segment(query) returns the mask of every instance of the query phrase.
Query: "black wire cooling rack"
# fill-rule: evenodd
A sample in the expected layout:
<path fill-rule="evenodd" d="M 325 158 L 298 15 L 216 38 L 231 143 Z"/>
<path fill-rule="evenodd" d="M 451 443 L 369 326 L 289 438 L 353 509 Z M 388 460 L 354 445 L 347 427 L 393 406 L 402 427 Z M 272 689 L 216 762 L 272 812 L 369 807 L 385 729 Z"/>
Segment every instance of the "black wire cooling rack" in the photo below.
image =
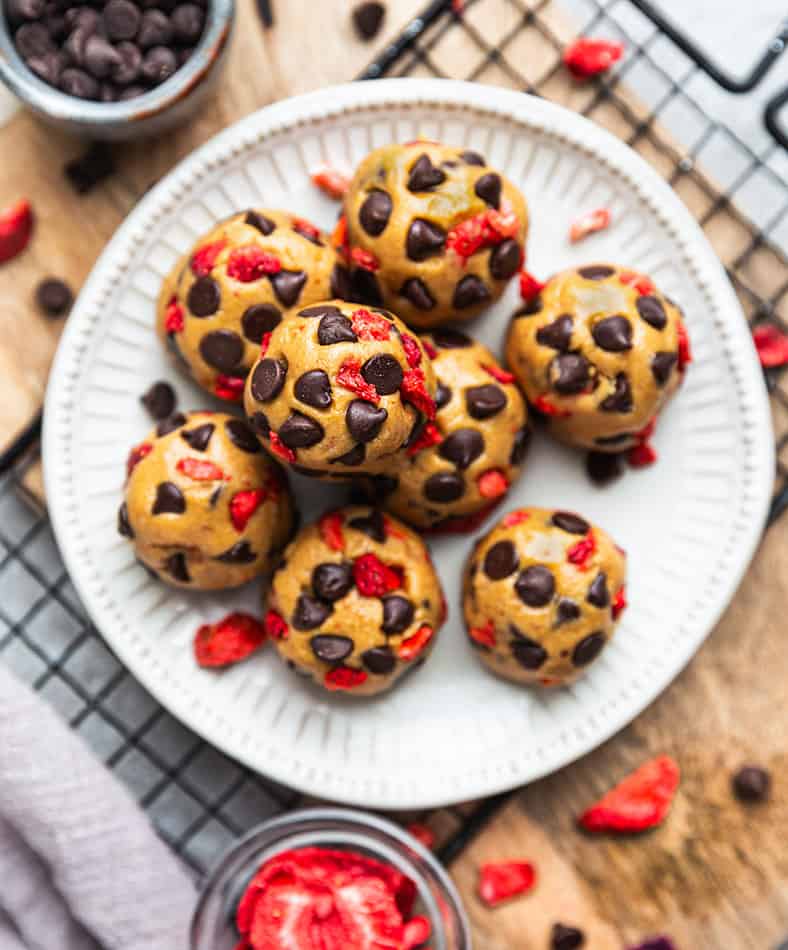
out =
<path fill-rule="evenodd" d="M 503 85 L 567 102 L 561 52 L 567 38 L 579 32 L 621 38 L 628 56 L 614 72 L 573 92 L 571 102 L 579 111 L 611 127 L 651 159 L 682 196 L 693 195 L 691 204 L 713 243 L 720 230 L 737 232 L 736 248 L 723 259 L 751 324 L 772 320 L 788 331 L 788 270 L 786 266 L 788 190 L 778 162 L 786 160 L 783 108 L 788 102 L 788 88 L 778 92 L 767 102 L 763 122 L 773 138 L 757 150 L 710 117 L 688 89 L 699 74 L 732 92 L 752 90 L 764 79 L 786 44 L 786 24 L 776 24 L 773 40 L 754 66 L 744 63 L 739 81 L 711 61 L 648 0 L 571 0 L 569 18 L 554 0 L 466 0 L 460 13 L 452 0 L 434 0 L 360 77 L 419 75 L 446 76 Z M 0 479 L 0 659 L 44 695 L 132 790 L 166 841 L 200 875 L 222 851 L 253 824 L 305 802 L 303 796 L 245 770 L 174 721 L 123 668 L 88 621 L 57 551 L 47 518 L 19 501 L 17 468 Z M 455 857 L 507 796 L 401 818 L 427 822 L 436 834 L 440 856 L 447 862 Z M 772 518 L 788 506 L 788 375 L 773 369 L 766 374 L 774 410 L 778 465 Z M 739 168 L 722 186 L 703 171 L 706 152 L 721 140 Z M 670 111 L 680 107 L 693 117 L 697 132 L 690 145 L 680 145 L 665 129 Z M 645 69 L 661 83 L 661 94 L 649 106 L 632 95 L 627 80 Z M 29 451 L 41 425 L 38 418 L 0 461 L 1 472 Z M 754 201 L 746 199 L 755 182 L 769 191 L 768 214 L 751 216 Z M 539 57 L 518 56 L 524 39 L 539 38 Z"/>

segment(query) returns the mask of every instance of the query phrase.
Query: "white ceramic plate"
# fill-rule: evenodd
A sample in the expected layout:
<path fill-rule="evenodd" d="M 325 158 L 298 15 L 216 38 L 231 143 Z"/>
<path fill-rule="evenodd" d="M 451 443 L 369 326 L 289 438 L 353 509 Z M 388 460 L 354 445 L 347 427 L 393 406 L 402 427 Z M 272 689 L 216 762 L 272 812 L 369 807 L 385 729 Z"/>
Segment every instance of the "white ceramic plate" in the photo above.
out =
<path fill-rule="evenodd" d="M 91 616 L 119 657 L 169 710 L 221 749 L 269 777 L 316 795 L 369 807 L 426 807 L 482 796 L 524 783 L 567 764 L 620 729 L 661 692 L 700 646 L 734 593 L 761 534 L 772 484 L 773 446 L 767 398 L 745 321 L 720 265 L 692 217 L 659 176 L 629 148 L 590 122 L 548 102 L 493 88 L 447 81 L 393 80 L 341 86 L 276 104 L 231 127 L 187 159 L 139 204 L 103 253 L 68 322 L 47 387 L 44 438 L 47 498 L 64 559 Z M 196 626 L 237 606 L 259 611 L 255 590 L 207 596 L 177 592 L 147 576 L 115 528 L 126 454 L 150 427 L 137 398 L 155 378 L 168 377 L 177 385 L 182 408 L 204 406 L 207 397 L 170 368 L 154 336 L 154 302 L 162 276 L 202 232 L 237 209 L 253 205 L 291 208 L 330 229 L 338 211 L 309 182 L 309 171 L 322 162 L 351 168 L 373 146 L 424 137 L 479 150 L 524 190 L 532 212 L 528 268 L 540 275 L 588 261 L 608 260 L 648 272 L 685 308 L 695 359 L 680 394 L 661 419 L 656 439 L 660 462 L 601 490 L 588 483 L 581 456 L 540 438 L 505 507 L 532 504 L 577 509 L 605 527 L 630 554 L 629 607 L 612 644 L 586 677 L 568 690 L 539 693 L 500 681 L 481 668 L 466 641 L 460 620 L 460 568 L 472 539 L 454 536 L 431 544 L 450 605 L 450 619 L 428 664 L 388 695 L 366 702 L 322 693 L 285 669 L 271 649 L 220 675 L 197 669 L 189 646 Z M 567 242 L 567 226 L 578 213 L 602 205 L 612 209 L 615 226 L 573 247 Z M 470 330 L 500 354 L 503 334 L 518 293 L 514 284 L 505 298 Z M 307 519 L 333 500 L 328 488 L 301 481 L 296 487 Z"/>

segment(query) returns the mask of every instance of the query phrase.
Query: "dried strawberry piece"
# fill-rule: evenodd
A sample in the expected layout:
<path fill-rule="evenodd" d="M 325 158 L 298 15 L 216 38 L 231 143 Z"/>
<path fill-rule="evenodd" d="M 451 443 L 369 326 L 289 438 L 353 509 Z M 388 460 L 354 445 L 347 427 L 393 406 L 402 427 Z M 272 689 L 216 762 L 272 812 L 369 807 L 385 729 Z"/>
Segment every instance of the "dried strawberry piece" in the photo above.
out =
<path fill-rule="evenodd" d="M 338 200 L 344 197 L 348 190 L 350 185 L 350 180 L 348 176 L 336 169 L 329 166 L 322 166 L 311 173 L 311 181 L 322 191 L 332 199 Z"/>
<path fill-rule="evenodd" d="M 165 330 L 170 334 L 182 331 L 184 327 L 184 312 L 176 297 L 172 296 L 167 305 L 165 312 Z"/>
<path fill-rule="evenodd" d="M 267 352 L 270 345 L 271 335 L 272 337 L 272 332 L 270 331 L 265 333 L 264 333 L 261 339 L 260 347 L 259 358 L 263 358 Z"/>
<path fill-rule="evenodd" d="M 564 63 L 575 78 L 580 79 L 587 79 L 605 72 L 621 59 L 624 53 L 624 47 L 622 43 L 603 39 L 585 38 L 579 38 L 564 49 L 563 58 Z"/>
<path fill-rule="evenodd" d="M 502 384 L 512 384 L 515 380 L 515 376 L 511 373 L 501 368 L 491 364 L 482 364 L 482 368 L 492 377 Z"/>
<path fill-rule="evenodd" d="M 433 423 L 427 423 L 422 429 L 418 437 L 406 450 L 408 456 L 414 456 L 424 449 L 443 443 L 443 437 L 436 425 Z"/>
<path fill-rule="evenodd" d="M 317 226 L 307 219 L 297 217 L 292 218 L 292 227 L 295 232 L 316 243 L 322 244 L 320 231 Z"/>
<path fill-rule="evenodd" d="M 467 259 L 485 246 L 488 234 L 487 221 L 487 211 L 462 221 L 448 232 L 445 243 L 446 247 L 463 259 Z"/>
<path fill-rule="evenodd" d="M 532 403 L 535 410 L 546 416 L 561 418 L 567 418 L 571 416 L 571 412 L 567 410 L 562 409 L 551 402 L 545 396 L 540 395 Z"/>
<path fill-rule="evenodd" d="M 296 455 L 295 451 L 284 444 L 276 432 L 271 431 L 269 435 L 270 451 L 275 455 L 287 462 L 291 463 L 296 461 Z"/>
<path fill-rule="evenodd" d="M 626 285 L 631 285 L 637 290 L 639 294 L 648 296 L 654 294 L 657 289 L 651 279 L 634 271 L 624 270 L 619 275 L 619 280 Z"/>
<path fill-rule="evenodd" d="M 191 270 L 195 276 L 207 276 L 213 268 L 220 254 L 228 244 L 225 238 L 206 244 L 196 250 L 192 256 L 190 263 Z"/>
<path fill-rule="evenodd" d="M 468 632 L 471 639 L 480 644 L 487 647 L 494 648 L 497 642 L 494 624 L 492 620 L 488 620 L 484 627 L 470 628 Z"/>
<path fill-rule="evenodd" d="M 392 324 L 380 314 L 371 312 L 364 308 L 359 308 L 353 312 L 350 319 L 354 331 L 359 340 L 366 341 L 374 340 L 379 341 L 389 340 Z"/>
<path fill-rule="evenodd" d="M 567 551 L 567 560 L 571 563 L 578 567 L 579 570 L 587 570 L 590 566 L 589 561 L 597 550 L 596 537 L 590 530 L 589 533 L 570 547 Z"/>
<path fill-rule="evenodd" d="M 240 612 L 233 612 L 215 624 L 206 624 L 199 627 L 196 633 L 193 646 L 196 660 L 199 665 L 206 668 L 227 666 L 245 659 L 262 646 L 267 638 L 265 626 L 256 617 Z"/>
<path fill-rule="evenodd" d="M 267 493 L 259 488 L 235 493 L 232 497 L 229 504 L 230 517 L 234 527 L 239 532 L 244 531 L 251 517 L 267 497 Z"/>
<path fill-rule="evenodd" d="M 400 387 L 400 394 L 403 401 L 412 404 L 431 421 L 435 419 L 436 413 L 436 403 L 427 391 L 424 373 L 422 369 L 417 366 L 408 370 L 404 375 L 403 381 Z"/>
<path fill-rule="evenodd" d="M 402 946 L 403 950 L 415 950 L 415 948 L 422 947 L 430 937 L 432 932 L 430 921 L 423 915 L 415 916 L 405 924 L 403 932 L 403 941 Z"/>
<path fill-rule="evenodd" d="M 678 369 L 680 373 L 684 372 L 687 366 L 692 360 L 691 348 L 688 334 L 684 323 L 681 320 L 678 325 Z M 788 360 L 788 338 L 783 337 L 779 345 L 782 352 L 782 363 L 764 364 L 762 351 L 759 347 L 756 339 L 756 345 L 762 365 L 781 365 Z"/>
<path fill-rule="evenodd" d="M 623 585 L 615 594 L 611 607 L 613 620 L 616 620 L 628 605 L 626 598 L 626 589 Z"/>
<path fill-rule="evenodd" d="M 349 245 L 347 222 L 346 216 L 342 215 L 338 220 L 331 235 L 331 244 L 336 250 L 340 251 L 347 257 Z"/>
<path fill-rule="evenodd" d="M 131 449 L 127 459 L 126 468 L 127 476 L 130 476 L 136 465 L 152 451 L 153 445 L 149 443 L 142 443 Z"/>
<path fill-rule="evenodd" d="M 367 673 L 362 670 L 342 666 L 328 671 L 325 675 L 324 680 L 324 684 L 327 689 L 335 691 L 342 690 L 349 690 L 363 684 L 367 679 Z"/>
<path fill-rule="evenodd" d="M 376 256 L 371 252 L 360 247 L 355 247 L 351 249 L 350 256 L 351 260 L 360 268 L 372 272 L 377 271 L 380 267 L 380 263 Z"/>
<path fill-rule="evenodd" d="M 353 392 L 362 399 L 375 404 L 379 403 L 380 397 L 374 385 L 365 381 L 361 373 L 361 364 L 358 359 L 351 357 L 342 362 L 336 377 L 337 384 Z"/>
<path fill-rule="evenodd" d="M 229 376 L 225 374 L 218 374 L 214 387 L 214 394 L 220 398 L 229 401 L 240 402 L 243 396 L 245 381 L 242 377 Z"/>
<path fill-rule="evenodd" d="M 401 573 L 397 570 L 385 564 L 373 553 L 367 553 L 356 559 L 353 565 L 354 580 L 360 595 L 368 597 L 381 597 L 401 587 L 403 580 Z"/>
<path fill-rule="evenodd" d="M 408 334 L 401 334 L 401 341 L 406 357 L 407 362 L 410 367 L 415 368 L 421 363 L 422 357 L 422 351 L 414 337 Z"/>
<path fill-rule="evenodd" d="M 402 660 L 409 661 L 415 658 L 423 652 L 434 636 L 435 631 L 431 626 L 424 624 L 414 634 L 403 641 L 400 645 L 398 651 L 398 655 Z"/>
<path fill-rule="evenodd" d="M 274 255 L 262 250 L 257 244 L 250 244 L 235 249 L 231 252 L 227 264 L 227 276 L 244 284 L 257 281 L 266 276 L 275 275 L 281 271 L 282 267 L 280 260 Z"/>
<path fill-rule="evenodd" d="M 761 324 L 753 329 L 752 334 L 754 343 L 762 366 L 766 368 L 778 367 L 788 363 L 788 336 L 772 324 Z M 680 355 L 682 341 L 680 336 Z M 681 355 L 678 363 L 681 365 Z"/>
<path fill-rule="evenodd" d="M 627 461 L 630 467 L 637 468 L 647 467 L 655 463 L 658 458 L 658 454 L 651 444 L 647 442 L 642 442 L 628 450 L 627 455 Z"/>
<path fill-rule="evenodd" d="M 269 610 L 265 615 L 264 620 L 264 627 L 267 635 L 273 639 L 286 639 L 289 633 L 289 628 L 281 615 L 277 612 L 273 610 Z"/>
<path fill-rule="evenodd" d="M 31 205 L 27 199 L 20 199 L 0 212 L 0 263 L 7 262 L 21 253 L 27 246 L 32 234 L 34 223 L 34 218 Z"/>
<path fill-rule="evenodd" d="M 511 527 L 521 523 L 529 519 L 530 516 L 528 512 L 521 510 L 516 510 L 507 514 L 502 521 L 503 526 L 507 527 Z"/>
<path fill-rule="evenodd" d="M 327 512 L 320 519 L 318 523 L 321 537 L 324 543 L 333 550 L 339 552 L 343 551 L 345 545 L 343 531 L 344 518 L 340 512 Z"/>
<path fill-rule="evenodd" d="M 644 427 L 635 434 L 635 438 L 642 442 L 648 441 L 654 433 L 657 421 L 657 416 L 654 416 Z"/>
<path fill-rule="evenodd" d="M 680 771 L 678 765 L 671 757 L 664 755 L 648 761 L 629 775 L 581 815 L 577 822 L 585 829 L 594 832 L 638 832 L 652 828 L 662 823 L 667 815 L 680 781 Z"/>
<path fill-rule="evenodd" d="M 425 847 L 430 850 L 434 845 L 436 838 L 432 830 L 427 826 L 418 822 L 413 822 L 407 826 L 407 831 Z"/>
<path fill-rule="evenodd" d="M 176 464 L 176 470 L 187 477 L 197 481 L 201 481 L 230 480 L 230 476 L 226 476 L 222 470 L 214 463 L 208 460 L 194 458 L 192 457 L 186 457 L 179 460 Z"/>
<path fill-rule="evenodd" d="M 513 208 L 505 197 L 501 202 L 500 210 L 492 208 L 487 211 L 487 224 L 494 236 L 488 239 L 491 244 L 499 243 L 503 240 L 517 235 L 519 228 L 519 220 Z"/>
<path fill-rule="evenodd" d="M 539 281 L 536 277 L 526 270 L 521 270 L 519 277 L 519 289 L 521 297 L 527 304 L 534 301 L 545 287 L 545 283 Z"/>
<path fill-rule="evenodd" d="M 465 4 L 465 0 L 451 0 L 451 7 L 454 14 L 460 17 L 464 11 Z"/>
<path fill-rule="evenodd" d="M 506 493 L 509 487 L 509 481 L 500 469 L 491 469 L 482 473 L 477 480 L 477 486 L 480 494 L 485 498 L 491 499 L 498 498 Z"/>
<path fill-rule="evenodd" d="M 610 210 L 606 208 L 598 208 L 579 217 L 571 224 L 569 234 L 569 239 L 571 243 L 576 243 L 582 240 L 591 234 L 605 229 L 609 227 L 611 222 L 612 216 Z"/>
<path fill-rule="evenodd" d="M 478 890 L 479 896 L 483 902 L 489 906 L 494 907 L 512 898 L 525 894 L 533 888 L 536 880 L 536 874 L 534 866 L 529 862 L 521 861 L 488 862 L 481 866 Z"/>
<path fill-rule="evenodd" d="M 438 356 L 438 352 L 434 345 L 427 339 L 422 339 L 422 345 L 425 351 L 430 359 L 434 359 Z"/>

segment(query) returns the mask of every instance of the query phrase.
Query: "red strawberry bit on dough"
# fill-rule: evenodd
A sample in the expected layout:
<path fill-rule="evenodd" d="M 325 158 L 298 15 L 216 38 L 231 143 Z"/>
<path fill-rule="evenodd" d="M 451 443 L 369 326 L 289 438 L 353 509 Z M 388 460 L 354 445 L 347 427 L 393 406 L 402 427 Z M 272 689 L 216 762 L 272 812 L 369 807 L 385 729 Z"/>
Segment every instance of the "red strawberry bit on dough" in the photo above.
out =
<path fill-rule="evenodd" d="M 432 932 L 430 921 L 424 916 L 419 915 L 413 918 L 405 924 L 403 932 L 403 950 L 413 950 L 423 946 L 430 937 Z"/>
<path fill-rule="evenodd" d="M 623 57 L 624 47 L 622 43 L 603 39 L 585 38 L 580 38 L 565 48 L 563 55 L 563 62 L 576 79 L 587 79 L 606 72 L 613 65 Z"/>
<path fill-rule="evenodd" d="M 482 368 L 492 377 L 502 384 L 510 384 L 515 381 L 515 377 L 513 374 L 494 365 L 482 364 Z"/>
<path fill-rule="evenodd" d="M 263 490 L 255 489 L 235 493 L 232 497 L 229 504 L 230 517 L 234 527 L 239 532 L 243 532 L 252 516 L 255 512 L 266 499 L 267 493 Z"/>
<path fill-rule="evenodd" d="M 652 465 L 658 460 L 658 455 L 653 446 L 646 442 L 637 445 L 629 449 L 627 453 L 627 461 L 630 467 L 635 468 L 644 468 Z"/>
<path fill-rule="evenodd" d="M 397 652 L 399 657 L 405 661 L 411 661 L 422 653 L 433 638 L 435 631 L 430 625 L 422 625 L 417 632 L 402 642 Z"/>
<path fill-rule="evenodd" d="M 132 448 L 128 456 L 126 466 L 127 476 L 130 476 L 136 465 L 152 451 L 153 445 L 149 443 L 144 443 Z"/>
<path fill-rule="evenodd" d="M 489 227 L 496 236 L 497 240 L 493 239 L 491 243 L 500 243 L 502 240 L 516 236 L 519 229 L 519 221 L 510 202 L 504 197 L 501 202 L 501 210 L 489 209 L 487 213 L 487 222 Z"/>
<path fill-rule="evenodd" d="M 389 340 L 392 324 L 380 314 L 373 313 L 364 308 L 359 308 L 353 312 L 350 318 L 353 330 L 358 338 L 363 341 L 369 341 L 373 340 L 380 341 Z"/>
<path fill-rule="evenodd" d="M 195 481 L 203 481 L 230 480 L 230 476 L 226 476 L 222 470 L 217 465 L 210 461 L 191 457 L 186 457 L 179 460 L 176 465 L 176 471 Z"/>
<path fill-rule="evenodd" d="M 680 321 L 678 327 L 678 369 L 680 373 L 684 373 L 686 367 L 692 360 L 691 348 L 688 334 L 684 322 Z M 788 338 L 784 337 L 779 345 L 782 351 L 782 362 L 788 361 Z M 760 348 L 759 351 L 759 358 L 761 358 L 762 365 L 768 365 L 763 362 Z M 783 365 L 781 363 L 771 365 Z"/>
<path fill-rule="evenodd" d="M 324 684 L 327 689 L 335 691 L 352 689 L 363 684 L 368 678 L 365 671 L 348 667 L 337 667 L 327 672 L 324 679 Z"/>
<path fill-rule="evenodd" d="M 567 418 L 571 416 L 571 412 L 560 408 L 548 400 L 546 396 L 540 395 L 533 402 L 534 409 L 546 416 L 560 418 Z"/>
<path fill-rule="evenodd" d="M 32 234 L 34 223 L 34 218 L 31 205 L 26 199 L 20 199 L 0 212 L 0 264 L 9 261 L 17 256 L 27 247 Z"/>
<path fill-rule="evenodd" d="M 349 242 L 346 216 L 342 215 L 338 220 L 331 235 L 331 245 L 337 250 L 347 257 L 349 250 Z"/>
<path fill-rule="evenodd" d="M 518 896 L 528 893 L 534 886 L 536 879 L 535 867 L 530 862 L 518 861 L 506 861 L 508 862 L 486 863 L 481 866 L 478 890 L 480 899 L 490 907 L 495 907 L 504 902 Z"/>
<path fill-rule="evenodd" d="M 414 337 L 408 334 L 402 334 L 401 341 L 406 357 L 408 365 L 412 368 L 418 367 L 422 359 L 422 351 Z"/>
<path fill-rule="evenodd" d="M 435 418 L 437 412 L 435 402 L 426 389 L 425 377 L 422 369 L 417 366 L 408 370 L 404 375 L 403 381 L 400 387 L 400 394 L 403 401 L 412 404 L 432 422 Z"/>
<path fill-rule="evenodd" d="M 509 481 L 500 469 L 490 469 L 481 474 L 477 481 L 477 486 L 480 494 L 485 498 L 492 499 L 498 498 L 507 493 L 509 486 Z"/>
<path fill-rule="evenodd" d="M 414 456 L 423 450 L 442 443 L 444 438 L 434 423 L 427 423 L 423 428 L 417 439 L 406 450 L 408 456 Z"/>
<path fill-rule="evenodd" d="M 593 832 L 613 832 L 624 833 L 644 831 L 661 824 L 667 816 L 680 781 L 680 771 L 678 765 L 671 757 L 663 755 L 647 762 L 629 775 L 581 815 L 578 821 L 585 830 Z"/>
<path fill-rule="evenodd" d="M 165 330 L 170 334 L 182 331 L 184 327 L 184 312 L 176 297 L 172 296 L 167 305 L 165 312 Z"/>
<path fill-rule="evenodd" d="M 648 441 L 653 436 L 656 426 L 657 420 L 657 416 L 654 416 L 644 427 L 635 434 L 635 438 L 642 442 Z"/>
<path fill-rule="evenodd" d="M 480 644 L 487 647 L 494 648 L 497 642 L 494 624 L 492 620 L 488 620 L 486 624 L 482 627 L 472 628 L 469 629 L 469 635 L 471 639 Z"/>
<path fill-rule="evenodd" d="M 539 281 L 536 277 L 526 270 L 521 270 L 519 277 L 519 289 L 521 297 L 527 304 L 534 301 L 545 287 L 545 283 Z"/>
<path fill-rule="evenodd" d="M 353 263 L 360 268 L 372 272 L 377 271 L 380 267 L 380 263 L 376 256 L 371 252 L 359 247 L 351 248 L 350 257 Z"/>
<path fill-rule="evenodd" d="M 327 512 L 320 519 L 318 523 L 321 537 L 324 543 L 331 549 L 338 552 L 343 552 L 345 545 L 343 531 L 344 518 L 340 512 Z"/>
<path fill-rule="evenodd" d="M 190 266 L 192 271 L 195 276 L 207 276 L 213 268 L 220 254 L 228 244 L 225 238 L 220 240 L 206 244 L 196 250 L 191 259 Z"/>
<path fill-rule="evenodd" d="M 511 527 L 524 522 L 529 519 L 530 516 L 528 512 L 521 510 L 517 510 L 509 513 L 503 518 L 502 524 L 506 527 Z"/>
<path fill-rule="evenodd" d="M 354 393 L 362 399 L 375 404 L 379 404 L 380 396 L 375 387 L 364 379 L 361 373 L 361 364 L 358 359 L 350 357 L 342 363 L 336 377 L 337 384 Z"/>
<path fill-rule="evenodd" d="M 313 223 L 307 219 L 297 217 L 292 219 L 292 228 L 297 233 L 312 241 L 322 244 L 320 232 L 319 228 Z"/>
<path fill-rule="evenodd" d="M 626 598 L 626 589 L 623 585 L 616 593 L 613 600 L 611 609 L 613 619 L 617 620 L 621 613 L 625 610 L 628 605 Z"/>
<path fill-rule="evenodd" d="M 199 665 L 207 668 L 227 666 L 242 661 L 261 647 L 267 639 L 266 629 L 258 619 L 245 613 L 236 612 L 228 615 L 216 624 L 208 624 L 200 626 L 196 633 L 193 646 L 196 660 Z"/>
<path fill-rule="evenodd" d="M 329 197 L 335 200 L 339 200 L 343 198 L 349 189 L 350 183 L 350 178 L 346 175 L 338 170 L 329 166 L 324 165 L 314 171 L 311 175 L 311 179 L 314 184 Z"/>
<path fill-rule="evenodd" d="M 639 294 L 648 296 L 652 295 L 656 292 L 656 288 L 650 278 L 633 271 L 626 270 L 619 273 L 619 279 L 622 284 L 634 286 Z"/>
<path fill-rule="evenodd" d="M 407 826 L 407 831 L 423 845 L 426 849 L 432 849 L 436 840 L 435 835 L 429 827 L 419 822 L 413 822 Z"/>
<path fill-rule="evenodd" d="M 271 331 L 264 333 L 261 339 L 259 358 L 263 358 L 267 352 L 270 345 L 271 335 L 272 337 L 272 332 Z"/>
<path fill-rule="evenodd" d="M 497 245 L 507 238 L 515 236 L 519 229 L 519 221 L 509 203 L 504 201 L 501 210 L 489 209 L 462 221 L 449 231 L 446 238 L 446 248 L 452 251 L 459 257 L 464 260 L 486 247 Z"/>
<path fill-rule="evenodd" d="M 569 233 L 569 239 L 571 243 L 577 243 L 593 233 L 607 229 L 610 225 L 612 217 L 609 209 L 603 208 L 599 208 L 585 214 L 576 219 L 571 225 Z"/>
<path fill-rule="evenodd" d="M 434 345 L 427 339 L 422 339 L 422 345 L 425 351 L 430 359 L 434 359 L 438 356 L 438 352 Z"/>
<path fill-rule="evenodd" d="M 571 546 L 567 551 L 567 560 L 576 566 L 582 571 L 588 570 L 590 566 L 590 561 L 597 549 L 596 539 L 594 533 L 590 531 L 586 536 Z"/>
<path fill-rule="evenodd" d="M 218 397 L 227 401 L 240 402 L 243 397 L 243 393 L 245 382 L 244 378 L 218 374 L 214 389 L 214 394 Z"/>
<path fill-rule="evenodd" d="M 296 452 L 284 444 L 277 433 L 271 431 L 269 436 L 270 450 L 273 454 L 289 463 L 295 462 L 296 458 Z"/>
<path fill-rule="evenodd" d="M 232 251 L 227 263 L 227 276 L 242 283 L 249 283 L 257 281 L 266 276 L 274 275 L 280 272 L 282 268 L 280 260 L 274 255 L 264 251 L 257 244 L 249 244 Z"/>
<path fill-rule="evenodd" d="M 385 564 L 374 553 L 367 553 L 356 559 L 353 566 L 354 580 L 360 596 L 370 597 L 382 597 L 386 594 L 402 587 L 403 580 L 401 572 Z"/>
<path fill-rule="evenodd" d="M 279 640 L 286 639 L 289 634 L 289 628 L 281 615 L 277 612 L 273 610 L 268 610 L 264 618 L 264 626 L 266 634 L 271 638 Z"/>

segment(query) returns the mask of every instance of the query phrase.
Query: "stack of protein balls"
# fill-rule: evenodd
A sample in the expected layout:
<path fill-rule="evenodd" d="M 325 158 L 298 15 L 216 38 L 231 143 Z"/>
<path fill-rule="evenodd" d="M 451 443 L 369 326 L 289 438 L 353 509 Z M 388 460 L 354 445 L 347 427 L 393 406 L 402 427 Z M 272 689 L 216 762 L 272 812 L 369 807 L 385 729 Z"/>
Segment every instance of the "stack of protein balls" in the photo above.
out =
<path fill-rule="evenodd" d="M 3 5 L 16 50 L 31 71 L 45 82 L 69 95 L 88 100 L 111 102 L 135 98 L 168 79 L 186 62 L 203 33 L 206 19 L 206 0 L 96 0 L 90 3 L 79 3 L 72 0 L 8 0 Z"/>
<path fill-rule="evenodd" d="M 638 444 L 680 382 L 689 356 L 680 310 L 644 275 L 603 263 L 560 273 L 533 291 L 511 320 L 504 368 L 487 348 L 448 324 L 469 321 L 495 302 L 522 267 L 529 218 L 523 195 L 476 152 L 421 141 L 379 148 L 364 159 L 355 174 L 333 237 L 291 213 L 267 209 L 242 210 L 203 236 L 166 278 L 158 306 L 158 333 L 175 360 L 209 393 L 244 406 L 247 421 L 213 411 L 167 416 L 131 454 L 119 526 L 142 561 L 167 583 L 193 589 L 229 588 L 266 574 L 266 630 L 292 669 L 324 686 L 362 696 L 380 692 L 428 656 L 447 613 L 439 581 L 421 534 L 428 531 L 468 532 L 479 526 L 520 475 L 529 442 L 528 405 L 553 436 L 580 448 L 615 454 Z M 463 607 L 470 643 L 491 670 L 522 683 L 552 686 L 571 682 L 601 653 L 625 604 L 625 555 L 605 532 L 576 513 L 529 508 L 510 511 L 471 550 L 465 574 Z M 294 511 L 286 470 L 321 479 L 353 480 L 370 502 L 328 512 L 292 538 Z"/>

